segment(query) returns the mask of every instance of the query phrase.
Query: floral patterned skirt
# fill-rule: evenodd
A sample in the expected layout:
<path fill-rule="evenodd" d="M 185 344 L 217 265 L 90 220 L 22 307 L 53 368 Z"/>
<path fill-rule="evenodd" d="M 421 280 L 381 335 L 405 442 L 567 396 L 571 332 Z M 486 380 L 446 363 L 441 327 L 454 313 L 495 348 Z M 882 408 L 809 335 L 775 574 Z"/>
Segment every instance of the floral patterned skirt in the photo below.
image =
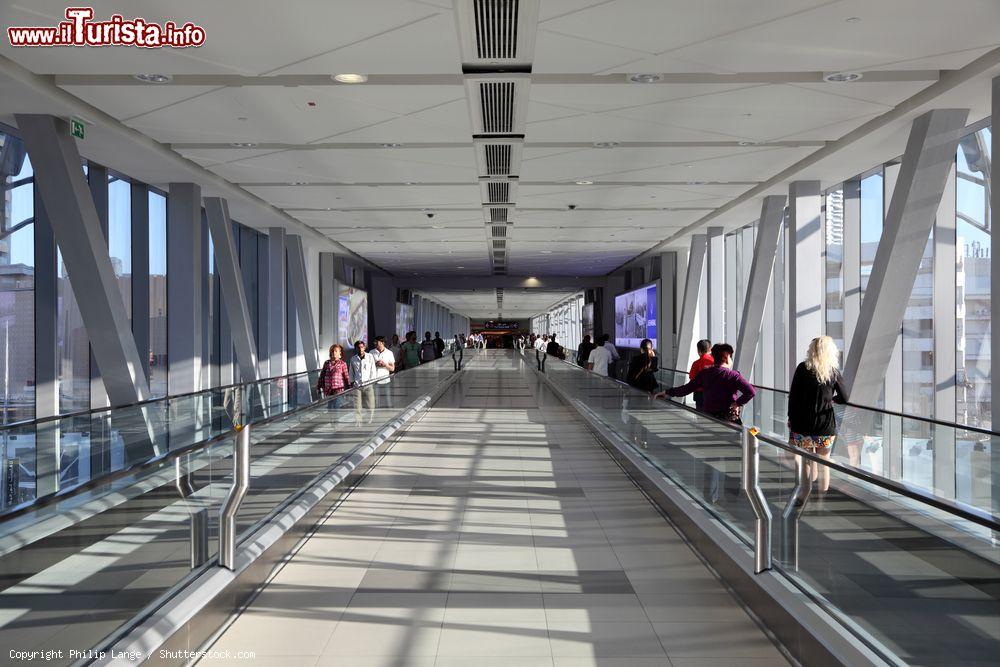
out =
<path fill-rule="evenodd" d="M 827 453 L 822 451 L 832 448 L 836 439 L 836 435 L 820 436 L 811 436 L 790 432 L 789 442 L 793 445 L 814 452 Z"/>

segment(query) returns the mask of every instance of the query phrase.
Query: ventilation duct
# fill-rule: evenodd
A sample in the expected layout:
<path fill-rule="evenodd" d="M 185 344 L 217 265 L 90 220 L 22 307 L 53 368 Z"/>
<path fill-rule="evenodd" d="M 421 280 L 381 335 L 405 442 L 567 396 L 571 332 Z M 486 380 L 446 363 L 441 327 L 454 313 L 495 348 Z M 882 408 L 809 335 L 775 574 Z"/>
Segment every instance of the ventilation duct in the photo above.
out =
<path fill-rule="evenodd" d="M 486 139 L 474 139 L 474 145 L 480 177 L 515 177 L 519 174 L 523 150 L 523 140 L 517 139 L 506 140 Z"/>
<path fill-rule="evenodd" d="M 492 244 L 494 250 L 506 250 L 506 240 L 493 240 Z"/>
<path fill-rule="evenodd" d="M 506 238 L 507 234 L 507 225 L 493 225 L 491 230 L 493 238 Z"/>
<path fill-rule="evenodd" d="M 479 77 L 467 77 L 465 82 L 472 122 L 473 134 L 479 136 L 515 135 L 524 136 L 530 81 L 529 75 L 514 75 L 504 74 Z"/>
<path fill-rule="evenodd" d="M 538 19 L 539 0 L 456 0 L 455 5 L 459 31 L 463 69 L 466 73 L 498 70 L 530 72 L 533 56 Z"/>
<path fill-rule="evenodd" d="M 484 205 L 483 210 L 485 223 L 490 225 L 497 224 L 509 224 L 513 222 L 514 214 L 514 207 L 510 205 L 502 205 L 498 206 Z"/>
<path fill-rule="evenodd" d="M 518 187 L 518 183 L 517 179 L 500 178 L 486 178 L 480 180 L 481 198 L 482 204 L 513 204 L 516 200 Z"/>

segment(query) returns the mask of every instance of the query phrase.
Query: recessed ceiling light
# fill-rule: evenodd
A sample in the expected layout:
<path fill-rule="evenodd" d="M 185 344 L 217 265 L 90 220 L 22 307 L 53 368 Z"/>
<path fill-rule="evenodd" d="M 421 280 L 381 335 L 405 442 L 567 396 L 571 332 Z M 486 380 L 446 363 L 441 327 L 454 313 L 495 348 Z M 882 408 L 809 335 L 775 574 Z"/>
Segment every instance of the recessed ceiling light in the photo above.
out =
<path fill-rule="evenodd" d="M 861 18 L 856 16 L 852 16 L 845 19 L 845 22 L 852 23 L 856 23 L 861 21 Z"/>
<path fill-rule="evenodd" d="M 654 83 L 662 81 L 664 75 L 657 73 L 636 73 L 628 75 L 628 81 L 635 83 Z"/>
<path fill-rule="evenodd" d="M 691 181 L 686 184 L 688 185 L 705 185 L 709 182 L 703 181 Z"/>
<path fill-rule="evenodd" d="M 746 140 L 742 140 L 744 141 L 739 141 L 738 144 L 740 146 L 747 146 L 754 145 L 754 142 Z"/>
<path fill-rule="evenodd" d="M 433 225 L 429 228 L 436 229 L 442 229 L 443 227 L 439 225 Z"/>
<path fill-rule="evenodd" d="M 367 75 L 358 73 L 343 73 L 334 75 L 334 80 L 342 83 L 353 84 L 366 82 L 368 79 Z"/>
<path fill-rule="evenodd" d="M 594 181 L 588 180 L 579 180 L 575 182 L 578 185 L 592 185 Z"/>
<path fill-rule="evenodd" d="M 542 249 L 541 254 L 552 254 L 553 251 L 549 250 L 543 250 Z"/>
<path fill-rule="evenodd" d="M 456 266 L 457 269 L 463 269 L 466 267 L 462 266 Z"/>
<path fill-rule="evenodd" d="M 239 121 L 244 122 L 248 120 L 248 119 L 249 118 L 245 117 L 240 116 L 242 117 L 237 117 L 236 120 Z"/>
<path fill-rule="evenodd" d="M 401 147 L 401 144 L 397 143 L 382 143 L 381 146 L 383 148 L 392 149 Z"/>
<path fill-rule="evenodd" d="M 595 148 L 613 148 L 618 146 L 619 142 L 615 141 L 602 141 L 600 142 L 596 142 L 593 144 Z"/>
<path fill-rule="evenodd" d="M 172 81 L 172 75 L 160 74 L 136 74 L 133 78 L 146 83 L 164 83 Z"/>
<path fill-rule="evenodd" d="M 687 164 L 686 163 L 685 168 L 691 168 L 694 166 L 691 164 Z"/>
<path fill-rule="evenodd" d="M 251 148 L 256 147 L 257 143 L 243 142 L 233 142 L 229 145 L 236 148 Z"/>
<path fill-rule="evenodd" d="M 862 74 L 855 72 L 839 72 L 835 73 L 824 74 L 824 81 L 829 82 L 851 82 L 859 80 L 862 78 Z"/>

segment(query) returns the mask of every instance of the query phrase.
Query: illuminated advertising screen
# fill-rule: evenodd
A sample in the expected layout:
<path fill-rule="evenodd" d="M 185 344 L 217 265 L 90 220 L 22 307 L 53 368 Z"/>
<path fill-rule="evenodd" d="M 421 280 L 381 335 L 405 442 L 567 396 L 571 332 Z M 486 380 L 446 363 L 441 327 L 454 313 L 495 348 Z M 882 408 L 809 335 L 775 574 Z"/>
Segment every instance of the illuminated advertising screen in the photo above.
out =
<path fill-rule="evenodd" d="M 591 336 L 592 341 L 595 337 L 594 324 L 594 303 L 586 303 L 582 309 L 582 336 Z"/>
<path fill-rule="evenodd" d="M 402 341 L 405 337 L 406 333 L 414 329 L 414 310 L 412 305 L 405 304 L 397 302 L 395 305 L 396 309 L 396 324 L 395 331 L 399 336 Z"/>
<path fill-rule="evenodd" d="M 338 301 L 338 334 L 343 345 L 352 347 L 358 339 L 368 343 L 368 296 L 366 291 L 338 283 L 337 287 Z"/>
<path fill-rule="evenodd" d="M 652 284 L 615 296 L 615 343 L 620 346 L 632 348 L 639 348 L 642 339 L 648 338 L 652 341 L 654 349 L 657 344 L 656 312 L 657 308 L 657 286 Z"/>

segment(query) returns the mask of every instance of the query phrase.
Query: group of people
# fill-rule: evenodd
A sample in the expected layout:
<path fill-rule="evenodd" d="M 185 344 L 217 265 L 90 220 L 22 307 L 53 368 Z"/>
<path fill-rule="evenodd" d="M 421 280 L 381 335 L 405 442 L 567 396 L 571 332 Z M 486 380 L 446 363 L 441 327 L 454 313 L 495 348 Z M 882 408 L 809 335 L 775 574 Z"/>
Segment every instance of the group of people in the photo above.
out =
<path fill-rule="evenodd" d="M 789 391 L 788 406 L 788 423 L 790 443 L 829 460 L 837 434 L 834 403 L 847 403 L 848 398 L 839 369 L 839 351 L 830 336 L 820 336 L 811 341 L 804 361 L 797 365 Z M 741 424 L 741 410 L 756 394 L 756 389 L 740 372 L 732 368 L 734 348 L 726 343 L 713 344 L 706 339 L 697 342 L 698 358 L 690 367 L 688 383 L 654 393 L 654 398 L 679 397 L 694 394 L 696 409 L 717 419 Z M 655 391 L 655 377 L 649 378 L 649 368 L 656 369 L 655 354 L 648 340 L 643 340 L 644 351 L 630 364 L 629 383 L 647 391 Z M 813 480 L 819 479 L 819 490 L 825 492 L 829 487 L 829 467 L 806 462 Z"/>
<path fill-rule="evenodd" d="M 401 370 L 415 367 L 442 357 L 447 346 L 437 331 L 432 339 L 431 332 L 425 332 L 423 341 L 418 343 L 415 330 L 406 333 L 402 342 L 398 334 L 393 334 L 391 344 L 387 345 L 384 336 L 377 336 L 371 349 L 365 341 L 359 340 L 354 343 L 354 354 L 347 360 L 342 344 L 330 345 L 329 355 L 320 372 L 316 387 L 319 396 L 335 398 L 328 404 L 331 409 L 342 407 L 337 396 L 352 387 L 361 387 L 355 398 L 359 411 L 362 406 L 374 409 L 377 394 L 379 403 L 386 407 L 392 407 L 392 399 L 389 389 L 390 375 Z"/>
<path fill-rule="evenodd" d="M 486 339 L 483 334 L 478 332 L 465 336 L 460 334 L 461 343 L 463 347 L 477 349 L 486 349 Z"/>

